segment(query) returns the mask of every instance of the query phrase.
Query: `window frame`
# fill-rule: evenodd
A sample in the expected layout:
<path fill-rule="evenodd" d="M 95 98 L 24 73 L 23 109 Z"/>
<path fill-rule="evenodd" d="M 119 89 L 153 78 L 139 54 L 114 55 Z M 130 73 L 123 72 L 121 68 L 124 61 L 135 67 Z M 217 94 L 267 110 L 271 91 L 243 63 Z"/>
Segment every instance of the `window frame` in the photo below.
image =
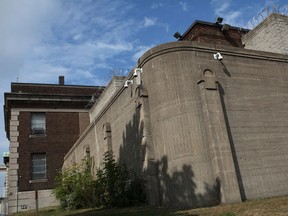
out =
<path fill-rule="evenodd" d="M 42 136 L 46 134 L 46 113 L 44 112 L 31 112 L 30 115 L 30 134 L 33 136 Z"/>
<path fill-rule="evenodd" d="M 31 181 L 36 181 L 47 180 L 47 154 L 45 153 L 32 153 L 31 156 L 31 175 L 30 177 Z M 38 168 L 45 170 L 43 171 L 36 171 L 35 168 L 37 169 Z M 43 158 L 34 158 L 36 157 L 40 157 L 38 156 L 43 156 Z M 35 175 L 40 175 L 40 177 L 36 177 Z M 37 164 L 34 164 L 38 162 L 38 164 L 39 165 L 35 166 Z M 40 166 L 39 164 L 40 162 Z"/>

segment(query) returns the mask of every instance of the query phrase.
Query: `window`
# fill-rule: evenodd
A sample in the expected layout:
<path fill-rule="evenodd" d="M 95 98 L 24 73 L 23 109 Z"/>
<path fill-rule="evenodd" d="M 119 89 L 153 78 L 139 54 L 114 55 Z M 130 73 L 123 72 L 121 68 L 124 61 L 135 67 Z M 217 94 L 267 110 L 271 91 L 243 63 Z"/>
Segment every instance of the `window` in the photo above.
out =
<path fill-rule="evenodd" d="M 35 154 L 32 154 L 32 180 L 46 179 L 46 154 L 44 153 L 39 153 Z"/>
<path fill-rule="evenodd" d="M 45 113 L 31 113 L 31 134 L 35 135 L 40 134 L 45 134 L 46 126 L 46 122 Z"/>

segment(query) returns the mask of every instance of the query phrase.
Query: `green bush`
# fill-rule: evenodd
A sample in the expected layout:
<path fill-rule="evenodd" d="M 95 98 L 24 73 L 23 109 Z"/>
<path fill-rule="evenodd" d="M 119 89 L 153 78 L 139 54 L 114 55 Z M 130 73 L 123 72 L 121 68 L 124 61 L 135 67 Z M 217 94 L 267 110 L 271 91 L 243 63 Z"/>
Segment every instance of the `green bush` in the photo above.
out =
<path fill-rule="evenodd" d="M 86 159 L 81 162 L 83 163 L 73 165 L 71 168 L 64 169 L 56 178 L 56 186 L 53 192 L 57 199 L 59 200 L 62 207 L 67 210 L 81 208 L 93 207 L 98 204 L 97 199 L 94 195 L 95 193 L 94 181 L 95 182 L 94 178 L 91 172 L 91 160 Z"/>
<path fill-rule="evenodd" d="M 91 169 L 92 161 L 88 159 L 83 160 L 81 163 L 70 168 L 63 170 L 56 179 L 56 186 L 53 192 L 63 208 L 68 210 L 70 209 L 96 207 L 119 207 L 142 204 L 146 202 L 145 185 L 145 180 L 132 172 L 128 172 L 125 166 L 121 167 L 117 164 L 112 153 L 106 152 L 104 155 L 103 167 L 98 169 L 94 178 Z"/>
<path fill-rule="evenodd" d="M 115 161 L 113 154 L 107 151 L 104 155 L 103 168 L 97 170 L 96 177 L 96 186 L 99 198 L 100 198 L 100 203 L 104 206 L 110 207 L 115 206 L 124 206 L 127 201 L 127 196 L 125 196 L 126 190 L 126 185 L 129 178 L 127 172 L 121 169 L 121 168 Z"/>

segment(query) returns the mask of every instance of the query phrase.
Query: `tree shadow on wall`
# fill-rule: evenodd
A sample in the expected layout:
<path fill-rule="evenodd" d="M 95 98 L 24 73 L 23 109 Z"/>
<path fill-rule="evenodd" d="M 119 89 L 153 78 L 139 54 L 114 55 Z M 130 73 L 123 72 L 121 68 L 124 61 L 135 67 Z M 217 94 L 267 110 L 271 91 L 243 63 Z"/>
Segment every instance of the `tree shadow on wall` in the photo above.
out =
<path fill-rule="evenodd" d="M 139 173 L 142 171 L 145 159 L 146 151 L 146 144 L 142 143 L 144 129 L 144 125 L 142 121 L 140 123 L 140 110 L 136 109 L 135 113 L 133 115 L 132 121 L 131 121 L 127 124 L 126 125 L 125 132 L 123 131 L 122 139 L 123 137 L 122 144 L 119 150 L 119 162 L 121 165 L 125 165 L 128 169 L 132 169 L 136 172 Z"/>
<path fill-rule="evenodd" d="M 171 174 L 168 174 L 168 165 L 169 161 L 167 156 L 163 156 L 160 161 L 157 162 L 157 166 L 159 174 L 159 178 L 161 199 L 162 205 L 165 206 L 180 208 L 193 208 L 211 206 L 220 204 L 220 190 L 221 184 L 219 179 L 217 178 L 213 186 L 210 186 L 208 183 L 204 182 L 204 189 L 202 189 L 203 193 L 196 192 L 198 186 L 195 180 L 195 175 L 191 165 L 183 164 L 179 171 L 175 171 Z"/>
<path fill-rule="evenodd" d="M 122 165 L 125 164 L 127 168 L 142 174 L 146 181 L 147 193 L 149 199 L 153 199 L 157 201 L 151 205 L 157 205 L 176 208 L 192 208 L 210 206 L 219 204 L 221 199 L 220 192 L 221 183 L 219 179 L 215 179 L 214 185 L 210 185 L 205 182 L 196 184 L 195 177 L 191 164 L 184 164 L 179 166 L 177 170 L 172 173 L 169 170 L 169 160 L 168 156 L 164 155 L 158 160 L 151 160 L 147 159 L 147 151 L 146 147 L 149 148 L 144 139 L 145 136 L 144 131 L 145 124 L 140 118 L 140 108 L 138 107 L 133 115 L 132 121 L 126 124 L 126 130 L 123 134 L 123 142 L 119 152 L 119 161 Z M 146 162 L 145 163 L 145 159 L 150 161 Z"/>

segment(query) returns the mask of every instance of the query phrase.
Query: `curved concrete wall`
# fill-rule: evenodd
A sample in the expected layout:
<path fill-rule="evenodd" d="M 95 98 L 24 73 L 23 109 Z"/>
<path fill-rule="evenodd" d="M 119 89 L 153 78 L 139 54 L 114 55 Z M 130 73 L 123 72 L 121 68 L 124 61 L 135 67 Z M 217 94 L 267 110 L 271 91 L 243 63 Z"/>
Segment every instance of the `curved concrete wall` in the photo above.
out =
<path fill-rule="evenodd" d="M 151 204 L 181 207 L 192 207 L 212 205 L 219 203 L 236 202 L 247 199 L 253 199 L 287 194 L 288 162 L 288 150 L 287 146 L 288 130 L 288 57 L 282 55 L 229 47 L 208 45 L 190 42 L 176 42 L 158 46 L 148 51 L 140 58 L 137 67 L 144 69 L 141 74 L 142 84 L 138 86 L 132 70 L 126 79 L 133 79 L 134 83 L 127 88 L 121 87 L 113 94 L 99 113 L 92 113 L 95 118 L 65 158 L 65 166 L 69 165 L 74 156 L 79 161 L 85 145 L 89 143 L 91 156 L 95 158 L 95 166 L 101 166 L 102 156 L 105 151 L 112 150 L 120 162 L 135 170 L 142 171 L 147 179 L 148 195 Z M 223 57 L 222 61 L 215 60 L 212 55 L 219 51 Z"/>
<path fill-rule="evenodd" d="M 151 54 L 144 55 L 143 60 L 143 76 L 143 85 L 148 91 L 148 98 L 151 121 L 151 129 L 153 133 L 153 141 L 156 159 L 159 163 L 159 177 L 161 185 L 162 202 L 166 205 L 179 206 L 195 206 L 211 204 L 217 201 L 214 186 L 216 183 L 213 173 L 207 141 L 205 129 L 203 123 L 203 114 L 199 87 L 197 81 L 200 77 L 197 68 L 197 51 L 191 50 L 182 50 L 181 43 L 167 44 L 151 50 Z"/>

